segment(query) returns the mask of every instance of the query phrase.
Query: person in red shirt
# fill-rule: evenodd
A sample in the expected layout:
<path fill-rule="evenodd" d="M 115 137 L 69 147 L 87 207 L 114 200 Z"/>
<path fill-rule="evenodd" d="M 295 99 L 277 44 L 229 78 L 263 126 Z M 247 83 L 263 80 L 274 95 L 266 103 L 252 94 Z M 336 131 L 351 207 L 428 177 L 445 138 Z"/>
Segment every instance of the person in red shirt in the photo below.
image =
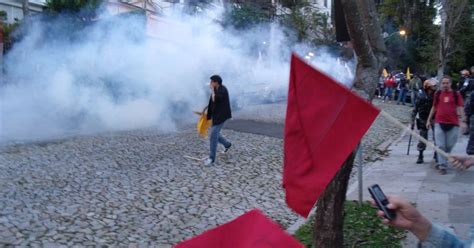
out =
<path fill-rule="evenodd" d="M 384 103 L 388 95 L 389 98 L 389 102 L 391 102 L 393 93 L 393 90 L 395 86 L 395 79 L 392 77 L 387 77 L 385 81 L 384 80 L 385 86 L 385 94 L 383 100 Z"/>
<path fill-rule="evenodd" d="M 436 92 L 433 100 L 433 104 L 428 118 L 427 125 L 428 131 L 431 127 L 433 118 L 434 116 L 434 124 L 436 145 L 440 148 L 448 153 L 450 153 L 457 141 L 459 133 L 459 125 L 464 133 L 467 130 L 466 119 L 463 108 L 464 106 L 463 100 L 459 92 L 452 90 L 451 86 L 452 82 L 450 76 L 445 76 L 442 78 L 440 91 Z M 446 174 L 448 163 L 447 159 L 440 155 L 436 167 L 442 175 Z"/>

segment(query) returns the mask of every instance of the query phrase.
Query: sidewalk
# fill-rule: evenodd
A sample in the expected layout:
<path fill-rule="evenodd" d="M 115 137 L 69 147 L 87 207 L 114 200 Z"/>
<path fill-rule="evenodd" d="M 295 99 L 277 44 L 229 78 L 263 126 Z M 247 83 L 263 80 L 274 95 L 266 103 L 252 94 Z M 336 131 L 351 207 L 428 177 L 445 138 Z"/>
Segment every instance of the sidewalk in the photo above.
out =
<path fill-rule="evenodd" d="M 363 172 L 363 198 L 367 201 L 370 197 L 366 187 L 378 183 L 387 195 L 401 195 L 411 202 L 416 203 L 416 207 L 429 219 L 444 226 L 452 228 L 457 235 L 463 239 L 469 239 L 469 225 L 474 223 L 474 168 L 461 172 L 450 168 L 447 175 L 441 175 L 435 170 L 433 161 L 433 149 L 425 150 L 425 163 L 420 165 L 415 163 L 418 152 L 416 148 L 417 140 L 413 138 L 409 156 L 407 156 L 408 140 L 407 134 L 389 147 L 390 153 L 383 161 L 377 161 Z M 458 142 L 453 150 L 453 154 L 465 154 L 468 136 L 460 135 Z M 350 183 L 348 191 L 348 200 L 358 200 L 358 187 L 357 176 Z M 417 239 L 411 234 L 403 241 L 404 247 L 416 247 Z"/>

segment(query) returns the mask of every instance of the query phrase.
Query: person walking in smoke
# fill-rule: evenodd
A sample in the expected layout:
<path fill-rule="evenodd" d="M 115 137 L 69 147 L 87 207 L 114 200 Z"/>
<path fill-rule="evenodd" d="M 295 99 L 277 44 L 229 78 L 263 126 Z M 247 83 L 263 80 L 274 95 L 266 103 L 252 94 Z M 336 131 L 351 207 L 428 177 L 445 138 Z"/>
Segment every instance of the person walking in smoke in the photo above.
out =
<path fill-rule="evenodd" d="M 229 95 L 227 88 L 222 84 L 222 78 L 218 75 L 214 75 L 210 77 L 210 81 L 211 95 L 209 100 L 207 116 L 207 120 L 212 120 L 212 125 L 210 135 L 210 151 L 209 158 L 205 161 L 205 165 L 210 166 L 214 165 L 216 157 L 217 146 L 220 142 L 225 148 L 224 152 L 227 152 L 230 148 L 232 144 L 223 137 L 221 136 L 220 132 L 226 120 L 230 119 L 232 117 L 231 114 Z"/>
<path fill-rule="evenodd" d="M 416 102 L 414 105 L 415 106 L 412 112 L 412 124 L 415 124 L 416 120 L 416 125 L 420 133 L 420 135 L 426 139 L 428 139 L 428 130 L 426 126 L 427 122 L 433 102 L 433 96 L 436 91 L 436 87 L 437 83 L 434 79 L 429 79 L 431 80 L 426 80 L 423 84 L 423 89 L 420 93 L 419 91 Z M 423 157 L 423 153 L 426 148 L 426 144 L 420 141 L 418 142 L 417 149 L 419 152 L 418 158 L 416 162 L 418 164 L 424 163 Z"/>

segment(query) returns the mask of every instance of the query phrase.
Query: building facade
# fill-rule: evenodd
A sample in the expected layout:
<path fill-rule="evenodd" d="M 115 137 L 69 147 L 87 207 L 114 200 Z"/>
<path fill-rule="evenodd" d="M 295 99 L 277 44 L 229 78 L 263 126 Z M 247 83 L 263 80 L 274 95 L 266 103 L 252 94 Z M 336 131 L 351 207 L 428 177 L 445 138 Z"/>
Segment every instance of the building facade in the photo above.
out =
<path fill-rule="evenodd" d="M 16 21 L 14 20 L 19 20 L 23 19 L 23 17 L 22 0 L 0 0 L 0 11 L 4 11 L 6 13 L 6 17 L 2 18 L 5 23 L 13 23 Z M 30 13 L 34 13 L 41 12 L 43 7 L 44 6 L 46 1 L 44 0 L 30 0 L 29 5 Z"/>

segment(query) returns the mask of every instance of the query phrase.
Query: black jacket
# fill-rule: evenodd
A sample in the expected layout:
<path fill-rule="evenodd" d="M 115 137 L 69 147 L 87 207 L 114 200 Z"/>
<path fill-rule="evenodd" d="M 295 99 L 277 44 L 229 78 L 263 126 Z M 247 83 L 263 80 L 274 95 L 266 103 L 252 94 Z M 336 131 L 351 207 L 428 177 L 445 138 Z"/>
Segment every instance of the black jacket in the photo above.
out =
<path fill-rule="evenodd" d="M 465 108 L 466 116 L 469 118 L 473 113 L 474 115 L 474 92 L 473 90 L 470 94 L 470 96 L 469 100 L 466 104 Z"/>
<path fill-rule="evenodd" d="M 231 112 L 229 96 L 226 86 L 220 85 L 216 91 L 215 89 L 215 102 L 212 101 L 212 95 L 210 98 L 208 106 L 207 119 L 212 119 L 212 125 L 217 125 L 221 124 L 232 117 Z"/>
<path fill-rule="evenodd" d="M 459 79 L 458 90 L 463 98 L 464 100 L 468 95 L 469 97 L 470 93 L 474 91 L 474 79 L 472 78 L 467 78 L 461 77 L 460 81 Z"/>
<path fill-rule="evenodd" d="M 415 106 L 412 113 L 412 117 L 414 120 L 417 115 L 418 115 L 417 124 L 418 129 L 426 129 L 426 126 L 427 120 L 433 104 L 433 95 L 429 95 L 426 91 L 422 90 L 418 95 Z"/>
<path fill-rule="evenodd" d="M 404 78 L 401 78 L 399 82 L 399 89 L 405 89 L 407 88 L 408 80 Z"/>
<path fill-rule="evenodd" d="M 469 129 L 470 132 L 468 144 L 466 150 L 467 154 L 472 155 L 474 155 L 474 125 L 472 121 L 473 120 L 470 120 Z M 467 116 L 471 115 L 468 120 L 472 118 L 473 117 L 472 115 L 474 112 L 474 91 L 471 93 L 469 101 L 466 106 L 465 111 L 470 111 L 466 113 Z"/>

